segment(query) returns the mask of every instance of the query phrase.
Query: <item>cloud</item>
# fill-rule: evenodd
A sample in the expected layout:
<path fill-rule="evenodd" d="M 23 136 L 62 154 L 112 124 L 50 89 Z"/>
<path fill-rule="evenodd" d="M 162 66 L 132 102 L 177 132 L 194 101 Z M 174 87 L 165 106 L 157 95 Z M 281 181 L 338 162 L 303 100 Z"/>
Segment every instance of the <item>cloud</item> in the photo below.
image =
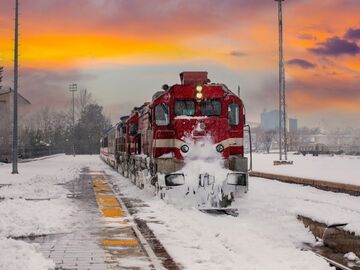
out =
<path fill-rule="evenodd" d="M 358 102 L 360 99 L 360 94 L 359 87 L 360 79 L 345 79 L 339 80 L 335 77 L 323 76 L 318 75 L 314 79 L 310 78 L 306 80 L 304 79 L 291 80 L 287 81 L 286 88 L 289 93 L 296 91 L 299 91 L 315 100 L 317 100 L 319 108 L 323 106 L 322 102 L 326 99 L 339 100 L 337 101 Z M 300 100 L 295 101 L 300 103 Z"/>
<path fill-rule="evenodd" d="M 318 43 L 319 46 L 314 48 L 310 48 L 309 51 L 313 52 L 314 54 L 328 56 L 334 56 L 347 55 L 345 54 L 351 55 L 355 55 L 360 53 L 360 48 L 355 42 L 351 42 L 347 40 L 339 38 L 340 37 L 332 37 L 321 43 Z"/>
<path fill-rule="evenodd" d="M 316 40 L 316 37 L 314 35 L 310 34 L 301 34 L 297 35 L 298 38 L 302 40 Z"/>
<path fill-rule="evenodd" d="M 231 56 L 238 57 L 246 56 L 247 54 L 241 51 L 237 50 L 234 50 L 229 53 Z"/>
<path fill-rule="evenodd" d="M 69 90 L 69 84 L 74 82 L 78 83 L 80 90 L 86 82 L 94 80 L 97 77 L 74 70 L 53 71 L 40 69 L 24 68 L 20 70 L 19 83 L 19 92 L 32 103 L 32 110 L 37 110 L 44 107 L 55 109 L 65 110 L 71 108 L 68 107 L 71 97 Z M 7 78 L 4 85 L 12 85 L 12 70 L 7 69 L 6 72 Z"/>
<path fill-rule="evenodd" d="M 303 59 L 298 59 L 294 58 L 296 59 L 292 59 L 288 61 L 287 62 L 288 65 L 296 66 L 300 67 L 304 69 L 308 69 L 315 68 L 316 66 L 316 65 Z"/>
<path fill-rule="evenodd" d="M 348 29 L 344 36 L 345 38 L 353 40 L 360 40 L 360 28 L 355 29 L 349 28 L 351 29 Z"/>

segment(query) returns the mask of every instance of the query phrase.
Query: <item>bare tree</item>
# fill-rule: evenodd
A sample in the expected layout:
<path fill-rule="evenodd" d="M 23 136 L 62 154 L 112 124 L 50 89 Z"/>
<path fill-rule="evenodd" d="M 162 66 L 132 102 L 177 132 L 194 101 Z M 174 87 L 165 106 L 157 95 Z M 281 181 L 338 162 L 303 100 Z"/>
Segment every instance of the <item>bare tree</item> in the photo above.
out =
<path fill-rule="evenodd" d="M 88 89 L 83 89 L 79 91 L 77 96 L 75 100 L 77 118 L 81 118 L 80 117 L 82 113 L 89 104 L 93 104 L 94 102 L 93 98 L 91 93 L 86 90 Z"/>

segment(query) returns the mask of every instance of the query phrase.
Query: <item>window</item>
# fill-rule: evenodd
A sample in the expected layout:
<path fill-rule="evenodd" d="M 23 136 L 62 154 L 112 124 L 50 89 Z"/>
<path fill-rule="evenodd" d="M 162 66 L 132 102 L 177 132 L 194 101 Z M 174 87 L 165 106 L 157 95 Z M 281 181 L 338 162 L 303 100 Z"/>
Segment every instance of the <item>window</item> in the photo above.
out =
<path fill-rule="evenodd" d="M 155 121 L 156 125 L 161 126 L 166 126 L 168 125 L 170 121 L 169 120 L 169 106 L 165 104 L 160 104 L 155 107 Z"/>
<path fill-rule="evenodd" d="M 228 107 L 228 113 L 229 125 L 232 126 L 239 125 L 239 105 L 235 103 L 230 103 Z"/>
<path fill-rule="evenodd" d="M 176 100 L 175 103 L 175 115 L 178 116 L 184 115 L 187 116 L 193 116 L 195 113 L 195 105 L 194 101 L 190 100 Z"/>
<path fill-rule="evenodd" d="M 221 115 L 221 102 L 218 100 L 206 100 L 208 101 L 203 101 L 201 104 L 201 114 L 204 116 L 217 116 Z"/>

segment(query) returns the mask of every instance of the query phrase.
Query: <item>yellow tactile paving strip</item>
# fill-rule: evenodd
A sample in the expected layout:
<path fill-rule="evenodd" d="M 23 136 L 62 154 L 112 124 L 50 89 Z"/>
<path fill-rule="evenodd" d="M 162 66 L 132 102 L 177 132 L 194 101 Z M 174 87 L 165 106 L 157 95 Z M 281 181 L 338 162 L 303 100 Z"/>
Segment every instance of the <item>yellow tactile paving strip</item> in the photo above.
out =
<path fill-rule="evenodd" d="M 96 193 L 96 198 L 97 202 L 100 207 L 119 207 L 119 204 L 117 199 L 111 194 Z"/>
<path fill-rule="evenodd" d="M 118 245 L 125 246 L 135 246 L 139 244 L 137 240 L 135 239 L 115 239 L 111 240 L 106 240 L 102 241 L 102 245 L 107 246 L 120 246 Z"/>
<path fill-rule="evenodd" d="M 114 195 L 107 182 L 104 175 L 97 175 L 92 177 L 93 188 L 95 193 L 96 201 L 99 207 L 100 212 L 103 218 L 110 218 L 112 223 L 116 222 L 122 225 L 127 224 L 126 215 L 122 208 L 118 200 Z M 130 235 L 130 232 L 128 236 L 127 234 L 124 239 L 120 239 L 114 236 L 114 239 L 104 239 L 101 243 L 101 245 L 108 247 L 114 246 L 112 247 L 120 246 L 129 247 L 138 246 L 140 242 L 136 239 L 133 239 L 134 235 Z"/>

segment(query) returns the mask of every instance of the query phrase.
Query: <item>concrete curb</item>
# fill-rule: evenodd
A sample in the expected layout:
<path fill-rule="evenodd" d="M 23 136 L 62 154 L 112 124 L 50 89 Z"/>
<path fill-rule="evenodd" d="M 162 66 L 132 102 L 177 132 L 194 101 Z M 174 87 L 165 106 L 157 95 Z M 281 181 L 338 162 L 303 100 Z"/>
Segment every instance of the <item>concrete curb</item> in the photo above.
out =
<path fill-rule="evenodd" d="M 304 185 L 305 186 L 311 186 L 321 190 L 336 192 L 340 193 L 344 193 L 355 196 L 360 196 L 360 186 L 351 184 L 340 183 L 313 179 L 297 177 L 267 173 L 261 172 L 253 171 L 249 173 L 250 176 L 263 178 L 287 183 Z"/>

